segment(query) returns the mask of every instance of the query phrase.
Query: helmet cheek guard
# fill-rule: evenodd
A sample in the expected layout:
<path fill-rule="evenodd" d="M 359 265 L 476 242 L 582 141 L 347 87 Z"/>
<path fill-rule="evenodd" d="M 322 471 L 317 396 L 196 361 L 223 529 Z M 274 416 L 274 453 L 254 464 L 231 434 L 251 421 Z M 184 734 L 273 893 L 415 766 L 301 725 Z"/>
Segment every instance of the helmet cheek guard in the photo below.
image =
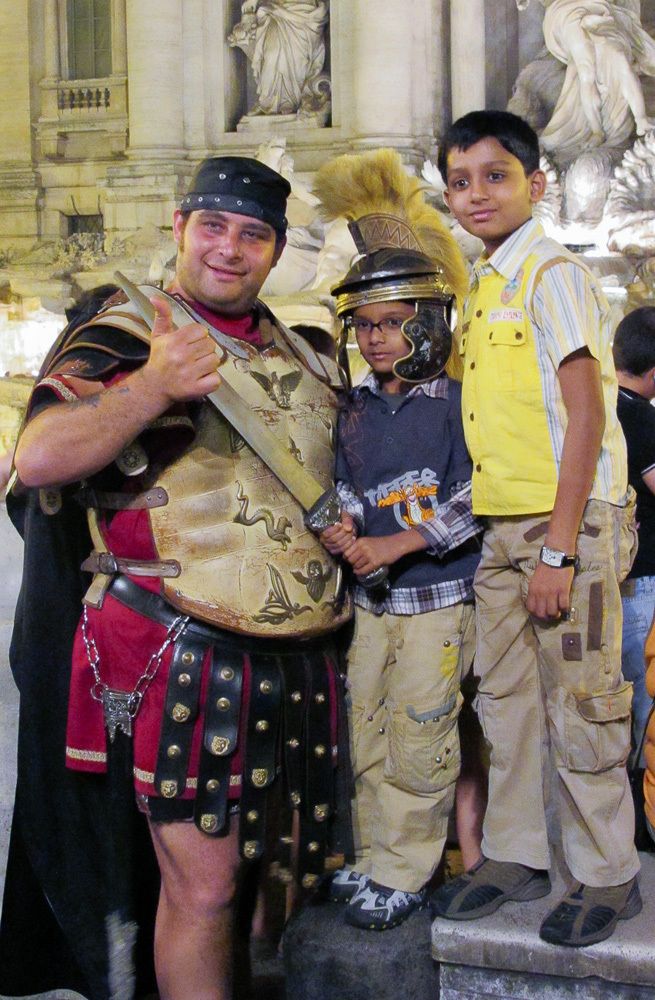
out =
<path fill-rule="evenodd" d="M 408 353 L 393 364 L 393 373 L 403 381 L 416 384 L 436 378 L 443 370 L 449 359 L 452 346 L 452 334 L 449 322 L 455 295 L 444 276 L 443 269 L 424 253 L 411 249 L 392 247 L 383 247 L 365 255 L 356 262 L 342 280 L 331 289 L 336 299 L 336 313 L 343 322 L 337 349 L 337 359 L 341 369 L 347 369 L 346 344 L 348 335 L 347 318 L 359 307 L 372 303 L 405 301 L 414 304 L 414 314 L 403 323 L 401 331 L 408 345 Z"/>
<path fill-rule="evenodd" d="M 336 338 L 336 353 L 335 358 L 341 383 L 345 391 L 348 392 L 352 389 L 352 379 L 348 354 L 348 346 L 349 330 L 347 320 L 347 316 L 343 315 L 340 318 L 340 328 Z"/>
<path fill-rule="evenodd" d="M 451 308 L 451 302 L 417 300 L 415 314 L 403 323 L 401 331 L 410 346 L 410 353 L 393 363 L 393 372 L 397 377 L 406 382 L 416 384 L 435 378 L 442 372 L 448 361 L 452 348 L 452 333 L 449 323 Z"/>

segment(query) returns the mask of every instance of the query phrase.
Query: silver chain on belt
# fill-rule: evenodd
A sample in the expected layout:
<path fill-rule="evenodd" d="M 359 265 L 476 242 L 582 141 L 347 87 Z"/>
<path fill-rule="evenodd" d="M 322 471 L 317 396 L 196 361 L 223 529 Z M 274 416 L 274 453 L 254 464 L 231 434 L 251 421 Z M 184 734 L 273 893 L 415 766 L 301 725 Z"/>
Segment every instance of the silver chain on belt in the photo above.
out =
<path fill-rule="evenodd" d="M 82 624 L 82 635 L 86 650 L 89 664 L 94 676 L 94 682 L 90 690 L 91 697 L 103 705 L 103 715 L 110 739 L 114 740 L 117 730 L 121 729 L 127 736 L 132 736 L 132 721 L 136 717 L 145 694 L 159 670 L 164 653 L 183 633 L 189 621 L 189 616 L 179 615 L 168 628 L 165 639 L 159 649 L 151 655 L 144 670 L 137 680 L 132 692 L 125 692 L 110 688 L 100 677 L 100 655 L 94 638 L 90 630 L 86 604 L 83 609 Z"/>

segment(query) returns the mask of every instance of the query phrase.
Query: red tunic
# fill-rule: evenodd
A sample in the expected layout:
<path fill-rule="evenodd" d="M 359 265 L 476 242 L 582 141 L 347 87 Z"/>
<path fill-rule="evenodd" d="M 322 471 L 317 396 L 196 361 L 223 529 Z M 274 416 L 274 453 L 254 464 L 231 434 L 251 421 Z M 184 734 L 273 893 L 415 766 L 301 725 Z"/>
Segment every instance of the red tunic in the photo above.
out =
<path fill-rule="evenodd" d="M 99 654 L 98 672 L 103 683 L 116 690 L 131 693 L 151 658 L 160 648 L 167 636 L 164 626 L 141 616 L 108 595 L 101 610 L 87 607 L 88 636 L 93 638 Z M 101 703 L 90 695 L 95 682 L 80 623 L 74 643 L 66 744 L 66 763 L 71 769 L 90 772 L 104 772 L 107 765 L 107 736 Z M 163 657 L 155 677 L 149 686 L 133 724 L 134 777 L 136 793 L 155 796 L 154 778 L 164 710 L 168 673 L 172 650 L 169 646 Z M 158 559 L 146 510 L 120 510 L 102 518 L 100 524 L 107 550 L 118 557 L 140 560 Z M 207 653 L 202 670 L 200 709 L 194 726 L 186 788 L 180 798 L 193 798 L 196 786 L 210 662 Z M 243 736 L 249 695 L 249 664 L 245 656 L 239 742 L 232 760 L 230 798 L 238 797 L 241 781 Z M 221 318 L 220 330 L 238 339 L 261 344 L 258 330 L 254 327 L 251 315 L 237 319 Z M 79 395 L 74 381 L 54 371 L 41 388 L 63 401 Z M 141 587 L 159 593 L 162 585 L 158 577 L 129 577 Z M 155 452 L 167 445 L 167 430 L 154 432 L 150 447 Z M 137 493 L 141 489 L 139 477 L 126 477 L 119 489 Z M 193 302 L 194 308 L 210 323 L 214 317 L 205 307 Z M 106 386 L 120 380 L 128 373 L 122 372 L 107 380 Z"/>

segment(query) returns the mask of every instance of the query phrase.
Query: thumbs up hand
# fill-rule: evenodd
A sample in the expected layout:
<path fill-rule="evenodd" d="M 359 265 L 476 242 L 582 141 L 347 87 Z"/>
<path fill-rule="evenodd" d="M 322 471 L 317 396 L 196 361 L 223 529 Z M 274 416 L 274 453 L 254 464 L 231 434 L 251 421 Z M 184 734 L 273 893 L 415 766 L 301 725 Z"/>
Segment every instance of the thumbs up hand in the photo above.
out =
<path fill-rule="evenodd" d="M 194 321 L 176 329 L 172 320 L 170 305 L 164 298 L 153 297 L 151 301 L 157 313 L 151 336 L 150 356 L 142 371 L 151 390 L 161 395 L 164 409 L 175 402 L 186 401 L 197 399 L 217 389 L 220 383 L 217 367 L 220 362 L 215 344 L 204 326 Z"/>

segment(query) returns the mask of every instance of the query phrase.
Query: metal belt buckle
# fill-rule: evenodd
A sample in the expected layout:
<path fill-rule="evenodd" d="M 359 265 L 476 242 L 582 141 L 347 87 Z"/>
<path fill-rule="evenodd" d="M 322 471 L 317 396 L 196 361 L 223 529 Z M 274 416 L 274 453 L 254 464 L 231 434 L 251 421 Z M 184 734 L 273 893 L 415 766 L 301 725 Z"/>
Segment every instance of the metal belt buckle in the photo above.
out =
<path fill-rule="evenodd" d="M 131 693 L 106 688 L 102 694 L 102 699 L 104 719 L 110 740 L 114 741 L 117 729 L 121 729 L 127 737 L 132 736 L 132 715 L 130 711 L 130 705 Z"/>

